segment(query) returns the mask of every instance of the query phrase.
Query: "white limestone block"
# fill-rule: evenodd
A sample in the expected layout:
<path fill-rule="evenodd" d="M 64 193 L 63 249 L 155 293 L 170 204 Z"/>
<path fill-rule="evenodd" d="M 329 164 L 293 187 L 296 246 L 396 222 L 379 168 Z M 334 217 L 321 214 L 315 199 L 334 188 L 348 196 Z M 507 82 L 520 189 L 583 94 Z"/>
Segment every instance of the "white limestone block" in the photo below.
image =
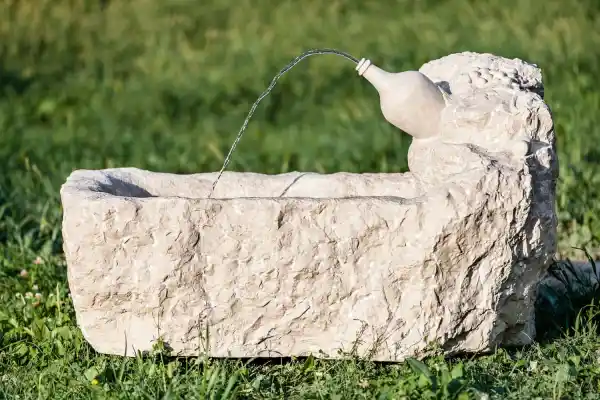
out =
<path fill-rule="evenodd" d="M 341 358 L 340 350 L 388 362 L 423 354 L 434 341 L 448 353 L 488 351 L 498 345 L 524 345 L 535 339 L 534 306 L 539 280 L 544 276 L 556 249 L 555 185 L 558 172 L 552 116 L 542 97 L 543 91 L 539 68 L 521 61 L 504 59 L 487 54 L 460 53 L 425 64 L 420 71 L 442 90 L 445 107 L 436 109 L 440 132 L 433 136 L 431 123 L 424 128 L 408 124 L 418 130 L 409 151 L 409 172 L 402 174 L 323 174 L 295 172 L 277 175 L 225 172 L 210 198 L 206 198 L 217 174 L 174 175 L 130 168 L 73 171 L 62 188 L 64 249 L 68 266 L 69 283 L 79 325 L 90 344 L 101 353 L 129 355 L 149 349 L 159 336 L 178 354 L 223 357 L 276 357 L 314 354 L 326 358 Z M 486 86 L 476 80 L 485 74 Z"/>

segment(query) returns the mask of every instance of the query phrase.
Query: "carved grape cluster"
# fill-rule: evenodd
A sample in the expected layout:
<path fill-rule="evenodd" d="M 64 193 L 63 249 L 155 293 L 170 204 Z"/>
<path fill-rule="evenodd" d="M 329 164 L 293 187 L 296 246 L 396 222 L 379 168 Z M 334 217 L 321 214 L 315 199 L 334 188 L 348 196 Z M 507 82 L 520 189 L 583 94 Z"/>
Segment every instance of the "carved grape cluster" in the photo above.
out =
<path fill-rule="evenodd" d="M 460 77 L 474 88 L 484 88 L 493 86 L 497 86 L 518 89 L 520 88 L 520 84 L 517 70 L 513 68 L 504 71 L 491 69 L 484 67 L 476 67 L 476 68 Z"/>

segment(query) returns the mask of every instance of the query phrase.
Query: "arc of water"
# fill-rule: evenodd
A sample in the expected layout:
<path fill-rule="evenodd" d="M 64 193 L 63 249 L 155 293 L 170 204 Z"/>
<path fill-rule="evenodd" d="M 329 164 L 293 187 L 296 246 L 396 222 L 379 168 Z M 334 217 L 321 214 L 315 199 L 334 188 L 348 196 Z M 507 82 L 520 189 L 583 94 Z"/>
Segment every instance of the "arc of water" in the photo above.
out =
<path fill-rule="evenodd" d="M 217 184 L 226 168 L 231 160 L 231 157 L 241 138 L 251 118 L 260 102 L 270 93 L 282 75 L 283 75 L 302 60 L 310 56 L 325 54 L 332 54 L 340 56 L 358 64 L 359 60 L 351 55 L 342 51 L 331 49 L 311 49 L 298 56 L 279 71 L 272 80 L 270 84 L 254 103 L 251 108 L 232 145 L 226 157 L 217 177 L 213 183 L 211 190 L 207 198 L 211 198 Z"/>

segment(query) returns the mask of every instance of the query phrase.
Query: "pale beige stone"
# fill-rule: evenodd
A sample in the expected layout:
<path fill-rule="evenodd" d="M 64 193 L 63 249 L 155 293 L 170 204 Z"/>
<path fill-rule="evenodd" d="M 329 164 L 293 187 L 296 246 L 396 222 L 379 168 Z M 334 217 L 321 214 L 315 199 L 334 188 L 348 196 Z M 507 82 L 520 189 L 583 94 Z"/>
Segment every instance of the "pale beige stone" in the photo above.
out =
<path fill-rule="evenodd" d="M 445 106 L 422 111 L 421 118 L 437 118 L 438 134 L 431 130 L 433 125 L 410 122 L 401 112 L 411 112 L 410 98 L 396 104 L 402 111 L 386 108 L 384 117 L 416 131 L 409 153 L 410 172 L 405 174 L 293 173 L 277 175 L 225 172 L 210 200 L 207 196 L 217 174 L 174 175 L 129 168 L 73 172 L 60 191 L 64 209 L 63 232 L 70 288 L 79 326 L 88 342 L 101 353 L 133 355 L 133 350 L 149 350 L 159 335 L 179 354 L 241 357 L 318 355 L 337 359 L 340 350 L 379 360 L 396 361 L 423 354 L 432 341 L 449 353 L 487 351 L 498 345 L 528 344 L 535 338 L 534 305 L 538 284 L 544 275 L 556 249 L 555 191 L 557 164 L 552 117 L 544 101 L 540 70 L 533 65 L 486 54 L 460 53 L 425 64 L 419 71 L 441 89 Z M 381 102 L 397 101 L 386 96 Z"/>

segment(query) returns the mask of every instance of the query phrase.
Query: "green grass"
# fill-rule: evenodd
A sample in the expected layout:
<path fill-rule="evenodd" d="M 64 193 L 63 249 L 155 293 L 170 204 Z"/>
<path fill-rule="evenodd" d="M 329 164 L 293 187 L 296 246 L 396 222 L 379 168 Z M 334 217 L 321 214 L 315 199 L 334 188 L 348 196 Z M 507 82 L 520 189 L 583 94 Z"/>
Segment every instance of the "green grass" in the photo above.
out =
<path fill-rule="evenodd" d="M 538 344 L 524 349 L 501 350 L 485 356 L 451 359 L 437 357 L 395 365 L 382 365 L 363 360 L 328 362 L 309 358 L 268 363 L 169 358 L 159 344 L 152 355 L 130 359 L 95 354 L 78 331 L 68 292 L 61 238 L 61 211 L 58 189 L 72 169 L 132 166 L 158 171 L 186 173 L 218 170 L 252 102 L 284 64 L 309 47 L 334 47 L 371 60 L 389 70 L 415 69 L 428 60 L 455 52 L 469 50 L 522 58 L 543 68 L 546 97 L 555 117 L 560 161 L 559 210 L 559 257 L 582 258 L 572 246 L 585 247 L 594 258 L 600 256 L 600 167 L 600 91 L 596 83 L 600 72 L 600 3 L 596 0 L 450 0 L 446 1 L 254 0 L 162 0 L 100 1 L 0 0 L 0 399 L 67 398 L 236 398 L 394 399 L 405 398 L 600 399 L 600 343 L 596 321 L 600 308 L 593 305 L 580 310 L 594 295 L 567 297 L 557 306 L 541 298 L 538 324 L 544 328 Z M 228 169 L 272 173 L 296 170 L 327 172 L 393 172 L 406 170 L 407 137 L 383 121 L 374 89 L 356 75 L 351 64 L 334 56 L 319 56 L 302 62 L 282 79 L 271 96 L 260 105 Z"/>

